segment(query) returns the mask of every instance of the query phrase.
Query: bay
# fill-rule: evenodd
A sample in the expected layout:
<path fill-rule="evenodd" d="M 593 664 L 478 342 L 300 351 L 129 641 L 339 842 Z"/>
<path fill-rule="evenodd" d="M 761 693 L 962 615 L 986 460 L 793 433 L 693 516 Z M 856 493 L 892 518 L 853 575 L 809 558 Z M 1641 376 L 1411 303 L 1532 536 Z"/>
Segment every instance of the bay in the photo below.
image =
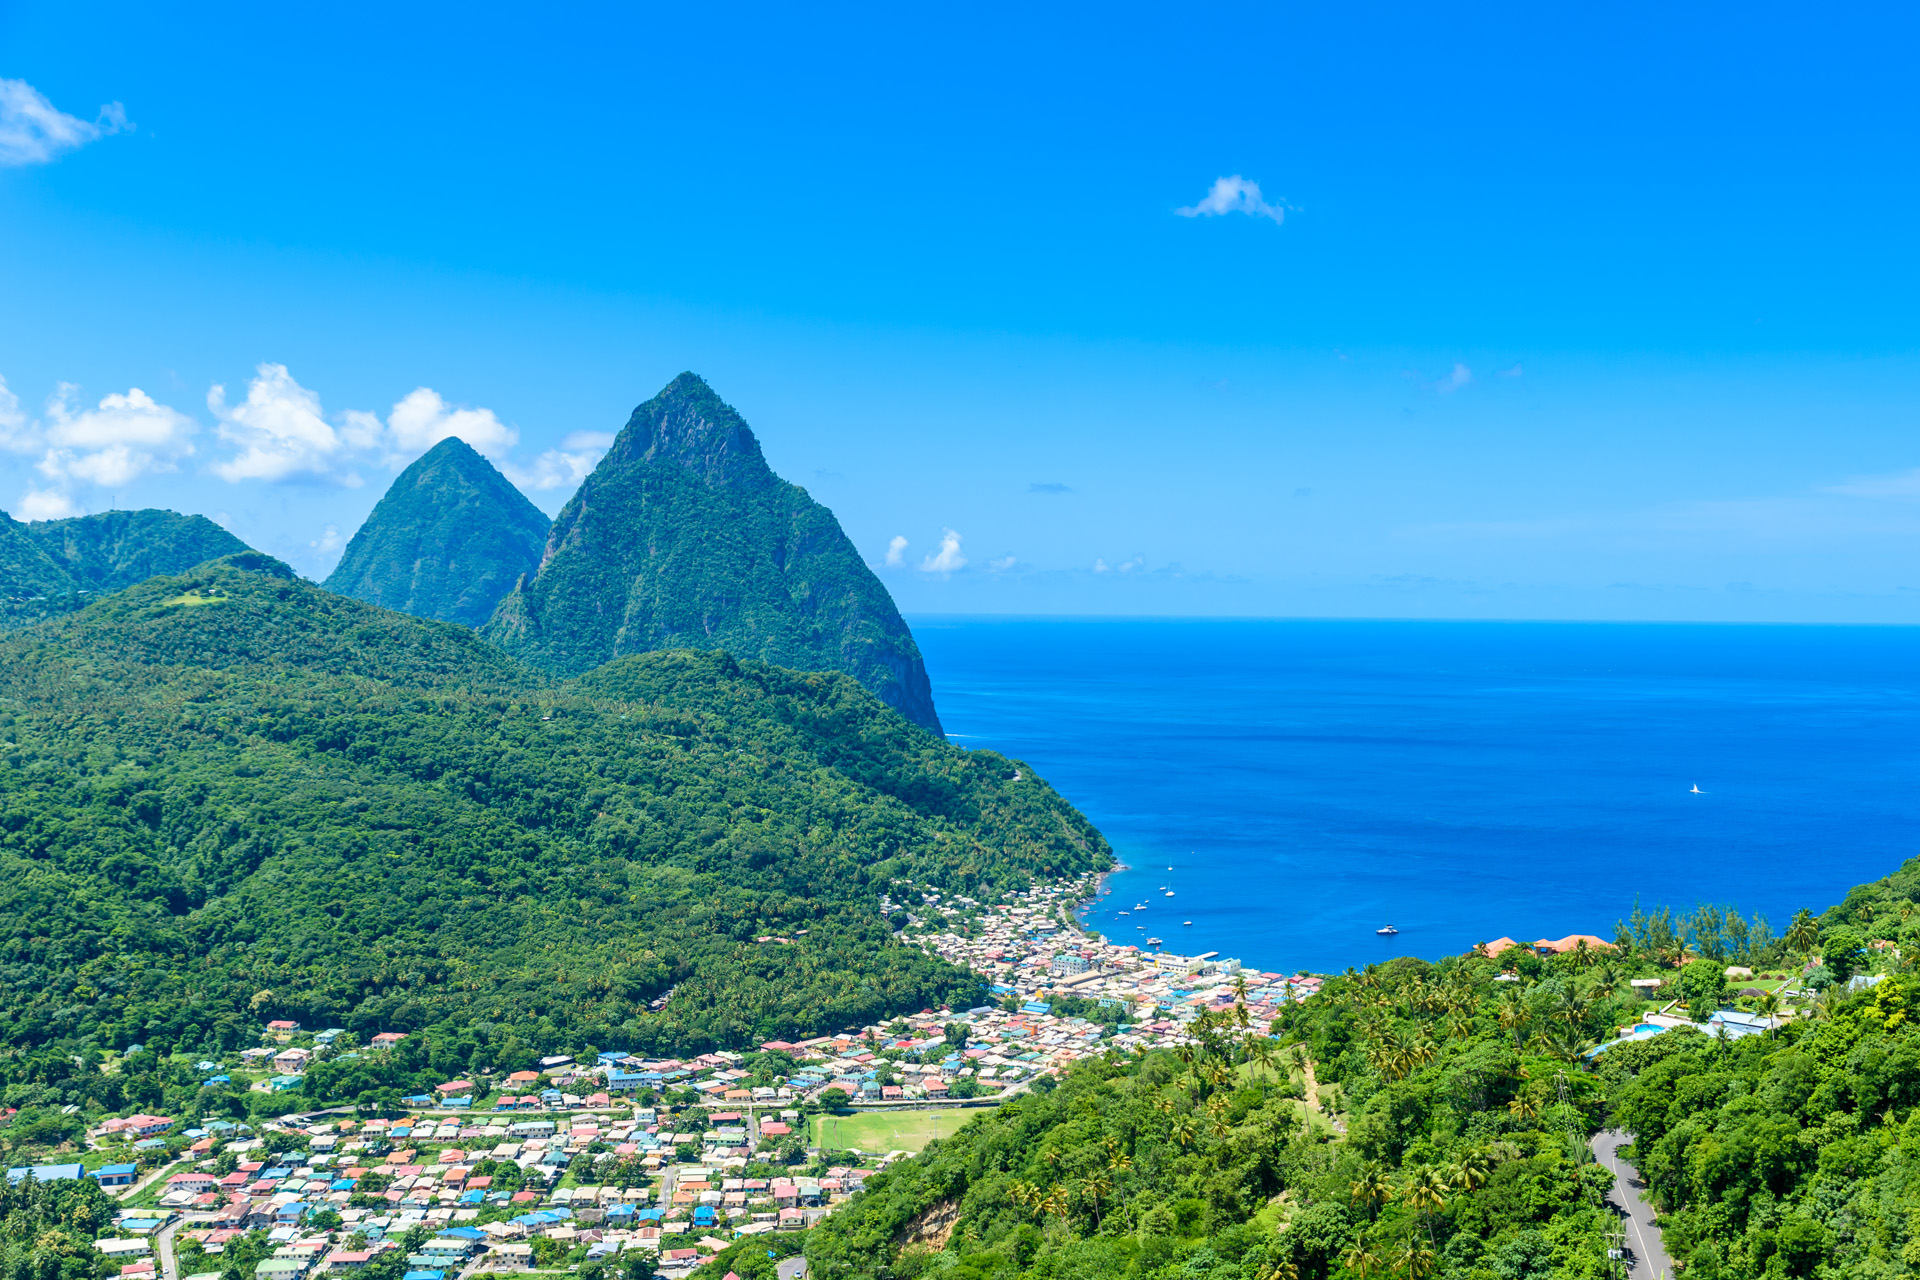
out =
<path fill-rule="evenodd" d="M 912 618 L 953 741 L 1025 760 L 1100 825 L 1126 866 L 1085 914 L 1088 925 L 1123 943 L 1158 936 L 1174 951 L 1215 951 L 1264 969 L 1331 971 L 1404 953 L 1435 957 L 1504 935 L 1525 941 L 1580 932 L 1609 938 L 1636 901 L 1685 911 L 1705 901 L 1765 914 L 1779 933 L 1799 907 L 1821 910 L 1920 850 L 1920 629 L 1408 621 L 1051 619 L 926 616 Z"/>

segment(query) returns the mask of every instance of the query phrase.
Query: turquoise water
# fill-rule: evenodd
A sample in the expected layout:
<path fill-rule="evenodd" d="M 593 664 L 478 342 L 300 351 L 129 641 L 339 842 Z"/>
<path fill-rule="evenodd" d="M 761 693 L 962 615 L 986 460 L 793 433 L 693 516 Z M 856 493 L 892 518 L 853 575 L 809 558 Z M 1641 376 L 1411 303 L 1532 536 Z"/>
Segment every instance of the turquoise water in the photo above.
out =
<path fill-rule="evenodd" d="M 1221 952 L 1263 968 L 1333 970 L 1402 953 L 1433 956 L 1505 935 L 1525 940 L 1584 931 L 1608 937 L 1636 900 L 1687 909 L 1704 900 L 1766 913 L 1780 932 L 1798 907 L 1826 908 L 1854 884 L 1886 874 L 1920 849 L 1920 629 L 1416 622 L 1042 620 L 920 617 L 911 620 L 929 666 L 941 717 L 956 742 L 1023 758 L 1097 822 L 1127 865 L 1086 919 L 1117 941 L 1162 936 L 1171 950 Z"/>

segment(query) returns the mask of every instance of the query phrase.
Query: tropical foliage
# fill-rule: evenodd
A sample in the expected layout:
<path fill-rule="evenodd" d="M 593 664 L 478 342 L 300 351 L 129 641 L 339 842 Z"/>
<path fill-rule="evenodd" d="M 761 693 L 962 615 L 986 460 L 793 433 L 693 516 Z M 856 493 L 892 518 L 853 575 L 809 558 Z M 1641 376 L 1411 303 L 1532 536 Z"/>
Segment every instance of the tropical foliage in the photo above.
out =
<path fill-rule="evenodd" d="M 963 752 L 905 722 L 843 675 L 794 673 L 709 652 L 635 656 L 562 684 L 529 671 L 462 628 L 403 616 L 318 590 L 267 557 L 249 553 L 152 581 L 5 640 L 0 663 L 0 1043 L 190 1046 L 248 1044 L 274 1016 L 368 1033 L 452 1023 L 489 1046 L 696 1048 L 835 1030 L 980 992 L 975 977 L 897 942 L 877 910 L 877 887 L 900 876 L 961 890 L 1094 870 L 1111 861 L 1099 833 L 1027 768 L 990 752 Z"/>
<path fill-rule="evenodd" d="M 1480 1276 L 1603 1276 L 1612 1215 L 1600 1206 L 1609 1177 L 1590 1162 L 1585 1141 L 1605 1113 L 1597 1082 L 1573 1063 L 1631 997 L 1614 993 L 1607 969 L 1557 960 L 1538 983 L 1500 982 L 1496 963 L 1473 956 L 1431 965 L 1411 959 L 1329 981 L 1323 994 L 1285 1019 L 1277 1041 L 1231 1014 L 1197 1020 L 1192 1044 L 1171 1052 L 1084 1062 L 1056 1088 L 1003 1107 L 873 1180 L 856 1204 L 812 1231 L 806 1251 L 820 1277 L 1218 1276 L 1270 1280 L 1383 1274 Z M 1315 1100 L 1299 1098 L 1310 1079 Z"/>

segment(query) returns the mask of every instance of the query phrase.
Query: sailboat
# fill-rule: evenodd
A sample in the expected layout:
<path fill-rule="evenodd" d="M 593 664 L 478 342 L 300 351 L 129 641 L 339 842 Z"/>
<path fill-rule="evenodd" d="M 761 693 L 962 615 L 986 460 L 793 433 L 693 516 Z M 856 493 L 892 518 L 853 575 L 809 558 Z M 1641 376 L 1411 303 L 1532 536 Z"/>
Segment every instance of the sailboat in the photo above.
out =
<path fill-rule="evenodd" d="M 1376 934 L 1383 936 L 1390 936 L 1397 935 L 1398 931 L 1394 926 L 1389 925 L 1376 930 Z"/>
<path fill-rule="evenodd" d="M 1691 787 L 1690 792 L 1692 794 L 1702 795 L 1707 794 L 1701 790 L 1696 783 Z"/>

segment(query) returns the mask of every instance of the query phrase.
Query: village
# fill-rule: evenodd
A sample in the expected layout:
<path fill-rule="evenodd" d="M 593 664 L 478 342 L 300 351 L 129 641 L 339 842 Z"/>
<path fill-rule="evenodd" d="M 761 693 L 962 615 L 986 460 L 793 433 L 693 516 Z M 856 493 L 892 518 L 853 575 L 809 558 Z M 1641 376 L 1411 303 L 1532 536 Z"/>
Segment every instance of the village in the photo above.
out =
<path fill-rule="evenodd" d="M 139 1114 L 107 1120 L 91 1131 L 83 1160 L 9 1169 L 10 1181 L 91 1178 L 120 1202 L 115 1223 L 95 1244 L 127 1280 L 218 1280 L 234 1241 L 268 1249 L 249 1271 L 258 1280 L 292 1280 L 363 1269 L 387 1250 L 406 1249 L 404 1280 L 456 1280 L 483 1271 L 566 1271 L 640 1251 L 663 1275 L 683 1275 L 743 1237 L 799 1232 L 844 1203 L 871 1174 L 964 1122 L 969 1111 L 1042 1086 L 1085 1056 L 1180 1045 L 1198 1015 L 1245 1004 L 1249 1026 L 1262 1033 L 1286 1003 L 1313 997 L 1319 977 L 1257 972 L 1210 953 L 1189 957 L 1110 944 L 1075 927 L 1072 916 L 1086 883 L 1041 884 L 988 905 L 903 884 L 891 885 L 881 910 L 908 916 L 900 937 L 981 975 L 990 1000 L 968 1009 L 939 1009 L 827 1036 L 683 1058 L 647 1058 L 607 1051 L 586 1062 L 562 1055 L 496 1078 L 454 1079 L 400 1101 L 400 1115 L 365 1116 L 348 1106 L 244 1123 L 224 1119 L 181 1128 L 168 1116 Z M 383 1031 L 361 1047 L 341 1028 L 310 1030 L 283 1019 L 262 1026 L 260 1043 L 225 1060 L 194 1063 L 207 1083 L 278 1095 L 300 1091 L 312 1063 L 394 1050 L 407 1035 Z M 793 1065 L 770 1079 L 768 1061 Z"/>

